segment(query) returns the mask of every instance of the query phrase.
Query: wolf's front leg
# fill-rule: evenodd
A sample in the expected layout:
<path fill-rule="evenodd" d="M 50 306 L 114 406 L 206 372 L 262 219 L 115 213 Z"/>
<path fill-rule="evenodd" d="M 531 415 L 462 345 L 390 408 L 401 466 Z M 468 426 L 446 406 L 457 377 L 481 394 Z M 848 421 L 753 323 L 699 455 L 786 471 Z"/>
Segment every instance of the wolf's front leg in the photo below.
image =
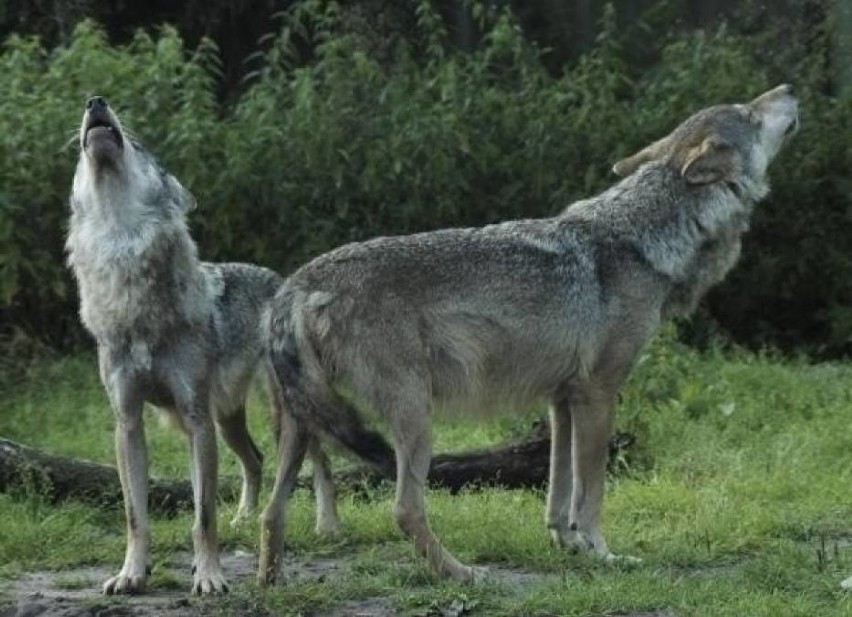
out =
<path fill-rule="evenodd" d="M 125 508 L 127 541 L 124 565 L 117 575 L 107 580 L 103 585 L 103 594 L 138 593 L 144 591 L 149 560 L 150 540 L 147 507 L 148 461 L 143 422 L 143 400 L 136 390 L 132 381 L 123 377 L 120 373 L 110 375 L 105 372 L 105 381 L 117 419 L 115 431 L 115 443 L 118 468 Z"/>
<path fill-rule="evenodd" d="M 562 535 L 564 545 L 583 551 L 595 554 L 607 561 L 634 564 L 642 560 L 631 556 L 618 556 L 610 552 L 599 526 L 604 494 L 604 484 L 608 451 L 608 442 L 613 430 L 614 398 L 613 390 L 590 388 L 581 390 L 572 402 L 572 450 L 573 484 L 570 512 L 570 526 Z"/>
<path fill-rule="evenodd" d="M 551 435 L 551 449 L 549 465 L 549 477 L 545 521 L 554 545 L 561 548 L 565 546 L 565 541 L 570 529 L 570 503 L 572 491 L 572 440 L 570 403 L 563 398 L 553 402 L 550 411 Z"/>
<path fill-rule="evenodd" d="M 600 515 L 602 508 L 608 441 L 613 428 L 614 399 L 607 394 L 593 387 L 581 389 L 572 402 L 572 451 L 573 485 L 570 512 L 570 526 L 565 539 L 567 544 L 582 550 L 591 551 L 609 560 L 611 555 L 599 527 Z"/>
<path fill-rule="evenodd" d="M 192 402 L 184 411 L 189 431 L 195 513 L 195 519 L 192 532 L 194 548 L 194 577 L 192 594 L 222 593 L 228 591 L 227 582 L 221 570 L 217 532 L 216 504 L 218 464 L 215 429 L 205 400 Z"/>

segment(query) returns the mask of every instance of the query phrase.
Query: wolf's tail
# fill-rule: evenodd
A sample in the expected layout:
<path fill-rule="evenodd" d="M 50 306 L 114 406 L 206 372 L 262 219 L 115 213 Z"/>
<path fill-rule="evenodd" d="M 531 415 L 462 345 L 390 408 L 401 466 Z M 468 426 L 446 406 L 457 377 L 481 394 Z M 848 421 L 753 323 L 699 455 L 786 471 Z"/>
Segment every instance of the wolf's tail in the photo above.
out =
<path fill-rule="evenodd" d="M 294 301 L 306 299 L 304 292 L 292 289 L 285 283 L 271 303 L 264 320 L 268 362 L 283 399 L 276 402 L 283 413 L 290 413 L 313 428 L 330 436 L 378 471 L 383 476 L 391 478 L 395 477 L 395 454 L 393 449 L 381 434 L 367 428 L 357 410 L 331 388 L 320 366 L 319 359 L 307 335 L 303 310 L 294 310 Z"/>

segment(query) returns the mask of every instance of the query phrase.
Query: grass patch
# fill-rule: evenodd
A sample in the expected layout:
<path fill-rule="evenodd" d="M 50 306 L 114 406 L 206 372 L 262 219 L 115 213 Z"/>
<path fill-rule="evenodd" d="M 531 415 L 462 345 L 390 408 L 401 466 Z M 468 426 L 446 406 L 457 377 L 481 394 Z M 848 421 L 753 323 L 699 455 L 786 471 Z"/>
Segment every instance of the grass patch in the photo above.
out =
<path fill-rule="evenodd" d="M 271 591 L 260 591 L 251 580 L 238 581 L 232 594 L 214 608 L 224 614 L 247 612 L 278 614 L 320 613 L 348 603 L 380 602 L 400 614 L 427 615 L 463 605 L 470 615 L 609 615 L 667 608 L 678 615 L 738 616 L 852 616 L 852 595 L 839 591 L 839 581 L 852 572 L 852 421 L 852 366 L 841 364 L 816 365 L 752 355 L 697 354 L 669 343 L 654 345 L 644 357 L 621 400 L 619 424 L 639 435 L 642 449 L 626 473 L 608 481 L 603 525 L 613 551 L 642 557 L 642 564 L 633 568 L 609 566 L 551 549 L 543 525 L 543 491 L 469 490 L 457 495 L 431 490 L 427 500 L 433 525 L 447 546 L 465 561 L 491 565 L 495 576 L 482 586 L 465 586 L 435 579 L 396 530 L 391 514 L 392 492 L 386 488 L 340 496 L 341 535 L 322 539 L 313 535 L 313 499 L 306 490 L 295 493 L 288 531 L 293 559 L 337 564 L 325 574 L 299 576 Z M 0 405 L 0 435 L 50 450 L 112 463 L 112 418 L 91 357 L 83 356 L 41 364 Z M 49 505 L 35 495 L 0 497 L 0 586 L 25 570 L 120 564 L 123 553 L 123 514 L 118 510 L 103 511 L 75 503 Z M 531 420 L 508 417 L 478 421 L 443 417 L 436 420 L 436 451 L 480 446 L 521 434 Z M 190 516 L 153 519 L 154 585 L 163 588 L 189 588 L 189 575 L 158 567 L 175 552 L 190 550 Z M 147 425 L 153 474 L 186 477 L 188 452 L 182 437 L 153 421 Z M 223 548 L 256 553 L 258 528 L 255 520 L 233 530 L 228 524 L 236 504 L 224 503 L 218 513 Z M 270 461 L 274 448 L 267 426 L 264 394 L 258 391 L 250 404 L 251 429 Z M 73 571 L 60 578 L 69 590 L 100 583 L 76 577 Z M 220 447 L 222 473 L 238 474 L 234 455 Z"/>

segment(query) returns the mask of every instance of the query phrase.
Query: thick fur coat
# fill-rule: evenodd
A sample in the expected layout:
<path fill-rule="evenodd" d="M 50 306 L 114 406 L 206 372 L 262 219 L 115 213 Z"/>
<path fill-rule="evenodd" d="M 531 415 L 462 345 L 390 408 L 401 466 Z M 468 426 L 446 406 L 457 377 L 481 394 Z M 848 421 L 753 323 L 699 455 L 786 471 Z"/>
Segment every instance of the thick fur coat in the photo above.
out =
<path fill-rule="evenodd" d="M 348 245 L 319 257 L 292 274 L 273 301 L 267 323 L 271 360 L 293 424 L 320 428 L 379 465 L 383 459 L 380 440 L 362 426 L 357 413 L 338 393 L 343 392 L 386 418 L 394 438 L 397 485 L 395 515 L 400 526 L 437 571 L 461 580 L 476 578 L 477 571 L 456 561 L 427 526 L 423 490 L 430 459 L 429 416 L 437 406 L 460 411 L 526 406 L 537 399 L 551 402 L 552 451 L 546 522 L 555 543 L 613 559 L 599 527 L 606 453 L 616 395 L 641 349 L 664 319 L 690 312 L 708 288 L 719 282 L 736 262 L 754 204 L 767 193 L 766 167 L 798 122 L 797 103 L 789 86 L 781 86 L 746 104 L 716 106 L 699 112 L 663 139 L 615 166 L 624 179 L 598 196 L 575 203 L 553 218 L 515 221 L 473 229 L 452 229 Z M 274 580 L 281 551 L 279 524 L 287 495 L 276 492 L 265 512 L 260 579 Z M 297 446 L 279 469 L 279 484 L 299 464 L 301 451 Z"/>

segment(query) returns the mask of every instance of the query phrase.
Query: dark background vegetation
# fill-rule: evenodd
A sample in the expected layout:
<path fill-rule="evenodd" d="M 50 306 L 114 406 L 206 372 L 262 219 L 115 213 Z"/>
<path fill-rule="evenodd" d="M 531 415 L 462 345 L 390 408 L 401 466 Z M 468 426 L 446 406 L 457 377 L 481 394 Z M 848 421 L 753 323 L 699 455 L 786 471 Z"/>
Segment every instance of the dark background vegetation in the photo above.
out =
<path fill-rule="evenodd" d="M 683 333 L 696 344 L 718 339 L 830 357 L 852 352 L 852 61 L 852 2 L 845 0 L 734 1 L 730 0 L 622 0 L 609 4 L 583 0 L 393 2 L 373 0 L 343 3 L 259 0 L 167 2 L 0 0 L 0 75 L 0 345 L 12 355 L 38 341 L 65 351 L 88 343 L 77 321 L 75 287 L 64 264 L 63 247 L 69 189 L 77 152 L 75 133 L 87 95 L 105 94 L 128 125 L 199 198 L 191 225 L 206 260 L 250 260 L 287 272 L 309 258 L 342 243 L 376 236 L 550 214 L 612 182 L 611 163 L 667 132 L 692 111 L 713 103 L 744 101 L 781 82 L 794 82 L 802 99 L 803 129 L 773 168 L 773 194 L 759 207 L 738 268 L 707 300 Z"/>

